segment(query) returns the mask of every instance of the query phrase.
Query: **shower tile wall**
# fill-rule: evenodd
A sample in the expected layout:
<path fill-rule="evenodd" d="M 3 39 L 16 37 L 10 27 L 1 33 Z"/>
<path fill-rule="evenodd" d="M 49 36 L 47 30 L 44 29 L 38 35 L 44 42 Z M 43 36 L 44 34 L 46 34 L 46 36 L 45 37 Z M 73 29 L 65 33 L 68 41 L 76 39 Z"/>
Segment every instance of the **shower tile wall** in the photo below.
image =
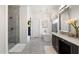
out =
<path fill-rule="evenodd" d="M 11 43 L 18 43 L 19 41 L 19 6 L 8 6 L 8 42 Z"/>

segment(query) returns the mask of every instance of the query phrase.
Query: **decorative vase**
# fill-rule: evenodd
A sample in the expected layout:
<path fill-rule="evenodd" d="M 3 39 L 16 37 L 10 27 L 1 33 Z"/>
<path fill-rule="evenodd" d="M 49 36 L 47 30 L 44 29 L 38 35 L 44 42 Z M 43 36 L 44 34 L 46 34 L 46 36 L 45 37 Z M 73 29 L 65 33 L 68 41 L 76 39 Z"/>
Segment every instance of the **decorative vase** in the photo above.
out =
<path fill-rule="evenodd" d="M 78 38 L 78 29 L 75 29 L 76 33 L 76 38 Z"/>
<path fill-rule="evenodd" d="M 78 38 L 78 29 L 74 30 L 76 31 L 76 38 Z"/>

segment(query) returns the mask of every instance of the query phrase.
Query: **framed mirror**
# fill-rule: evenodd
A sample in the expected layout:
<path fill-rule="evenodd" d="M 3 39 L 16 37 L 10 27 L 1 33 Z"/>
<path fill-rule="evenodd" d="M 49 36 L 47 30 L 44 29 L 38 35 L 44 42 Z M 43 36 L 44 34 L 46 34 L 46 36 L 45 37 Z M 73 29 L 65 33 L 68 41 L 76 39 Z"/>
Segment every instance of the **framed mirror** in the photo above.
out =
<path fill-rule="evenodd" d="M 70 17 L 70 11 L 69 13 L 70 9 L 69 11 L 69 6 L 66 6 L 63 8 L 64 9 L 60 11 L 59 16 L 59 30 L 62 32 L 69 32 L 70 31 L 70 27 L 66 22 Z"/>

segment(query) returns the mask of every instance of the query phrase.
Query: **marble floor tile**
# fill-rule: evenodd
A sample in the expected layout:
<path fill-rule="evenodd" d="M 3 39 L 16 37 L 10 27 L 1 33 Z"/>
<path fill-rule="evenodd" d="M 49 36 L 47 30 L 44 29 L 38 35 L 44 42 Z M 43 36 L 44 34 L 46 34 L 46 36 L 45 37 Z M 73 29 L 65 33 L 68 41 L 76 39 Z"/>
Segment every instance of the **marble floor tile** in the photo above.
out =
<path fill-rule="evenodd" d="M 27 44 L 23 50 L 24 51 L 19 52 L 15 52 L 17 53 L 13 52 L 11 53 L 10 51 L 10 54 L 47 54 L 47 52 L 46 51 L 53 53 L 52 54 L 54 53 L 52 52 L 51 51 L 56 51 L 55 50 L 51 50 L 52 47 L 53 48 L 52 45 L 52 41 L 48 41 L 48 42 L 45 41 L 41 38 L 31 38 L 30 42 L 28 43 Z M 49 46 L 51 46 L 51 48 L 49 48 L 47 47 L 47 51 L 45 48 L 45 46 Z M 50 54 L 49 52 L 48 54 Z M 49 50 L 50 49 L 50 51 Z"/>

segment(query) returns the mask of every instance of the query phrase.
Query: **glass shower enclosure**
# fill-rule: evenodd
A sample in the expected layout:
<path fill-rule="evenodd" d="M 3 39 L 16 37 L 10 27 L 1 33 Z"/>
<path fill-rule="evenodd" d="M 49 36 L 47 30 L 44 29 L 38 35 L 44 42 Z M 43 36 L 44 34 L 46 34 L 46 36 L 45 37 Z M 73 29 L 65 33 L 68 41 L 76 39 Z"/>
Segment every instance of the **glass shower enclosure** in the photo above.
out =
<path fill-rule="evenodd" d="M 8 8 L 8 48 L 9 50 L 13 47 L 18 43 L 19 43 L 19 6 L 13 5 L 9 5 Z"/>

